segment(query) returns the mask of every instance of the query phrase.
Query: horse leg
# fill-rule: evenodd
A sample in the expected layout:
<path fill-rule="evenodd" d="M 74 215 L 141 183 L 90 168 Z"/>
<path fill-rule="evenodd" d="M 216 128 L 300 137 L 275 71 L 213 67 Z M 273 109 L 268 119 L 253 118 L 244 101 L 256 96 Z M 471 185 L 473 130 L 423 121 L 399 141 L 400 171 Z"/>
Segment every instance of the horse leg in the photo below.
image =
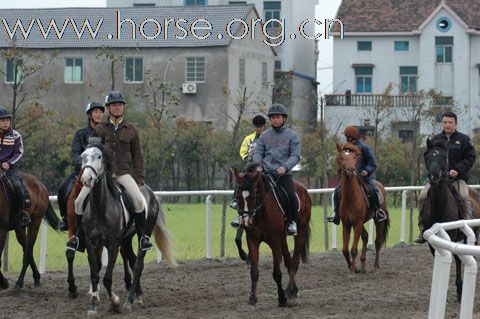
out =
<path fill-rule="evenodd" d="M 461 271 L 461 261 L 457 255 L 454 255 L 456 266 L 456 280 L 455 282 L 457 290 L 457 302 L 461 302 L 462 292 L 463 287 L 463 283 Z"/>
<path fill-rule="evenodd" d="M 299 266 L 301 253 L 303 249 L 305 240 L 306 232 L 304 226 L 298 232 L 296 237 L 294 239 L 294 249 L 290 268 L 289 279 L 289 283 L 286 290 L 288 299 L 296 298 L 297 296 L 298 289 L 295 281 L 295 277 Z"/>
<path fill-rule="evenodd" d="M 354 227 L 354 233 L 352 245 L 350 252 L 351 258 L 351 265 L 350 269 L 352 273 L 357 273 L 358 271 L 356 267 L 356 258 L 358 254 L 358 245 L 363 226 L 363 224 L 359 224 Z"/>
<path fill-rule="evenodd" d="M 385 221 L 379 222 L 377 222 L 375 227 L 376 231 L 375 242 L 375 255 L 374 270 L 378 270 L 379 268 L 379 256 L 380 250 L 383 244 L 385 235 L 385 231 L 383 225 L 386 222 Z"/>
<path fill-rule="evenodd" d="M 348 269 L 351 269 L 351 261 L 349 251 L 349 245 L 351 230 L 351 226 L 348 226 L 342 223 L 343 227 L 343 242 L 342 253 L 347 263 Z"/>
<path fill-rule="evenodd" d="M 362 251 L 360 259 L 361 261 L 361 273 L 366 273 L 366 254 L 367 250 L 368 238 L 369 235 L 364 226 L 363 225 L 361 233 L 362 245 Z"/>
<path fill-rule="evenodd" d="M 259 277 L 259 271 L 258 267 L 259 257 L 259 248 L 260 242 L 257 240 L 249 240 L 247 237 L 247 241 L 250 254 L 251 262 L 251 268 L 250 272 L 251 278 L 251 291 L 249 299 L 249 305 L 255 305 L 257 302 L 256 288 Z"/>
<path fill-rule="evenodd" d="M 120 303 L 120 299 L 116 294 L 112 292 L 112 283 L 113 271 L 116 261 L 118 254 L 119 249 L 118 245 L 110 244 L 110 247 L 108 247 L 108 262 L 103 281 L 103 284 L 107 291 L 109 298 L 110 303 L 111 301 L 111 310 L 118 313 L 120 311 L 119 307 Z"/>
<path fill-rule="evenodd" d="M 68 276 L 67 280 L 69 287 L 68 285 L 69 297 L 72 299 L 78 298 L 77 287 L 75 284 L 75 279 L 73 271 L 73 264 L 75 256 L 75 250 L 68 249 L 67 248 L 65 253 L 68 265 Z"/>
<path fill-rule="evenodd" d="M 2 256 L 6 240 L 7 231 L 0 227 L 0 289 L 7 289 L 9 286 L 8 280 L 6 279 L 1 271 L 1 264 Z"/>
<path fill-rule="evenodd" d="M 99 265 L 101 265 L 101 257 L 97 254 L 97 250 L 87 241 L 87 246 L 88 258 L 90 269 L 90 273 L 91 287 L 92 291 L 90 303 L 90 309 L 87 313 L 88 316 L 93 316 L 97 314 L 97 306 L 99 299 L 98 289 L 99 277 Z"/>
<path fill-rule="evenodd" d="M 22 260 L 22 267 L 15 285 L 15 288 L 19 289 L 23 288 L 25 274 L 28 267 L 27 252 L 27 245 L 26 228 L 21 227 L 23 228 L 19 228 L 15 229 L 15 232 L 17 240 L 21 246 L 22 248 L 23 253 Z"/>
<path fill-rule="evenodd" d="M 287 241 L 285 240 L 286 241 L 282 241 L 282 253 L 285 267 L 286 267 L 289 274 L 290 274 L 291 266 L 291 259 L 292 261 L 291 255 L 289 251 Z"/>
<path fill-rule="evenodd" d="M 287 302 L 287 298 L 283 289 L 282 284 L 282 275 L 280 267 L 281 263 L 282 255 L 281 256 L 282 247 L 281 243 L 276 239 L 270 246 L 272 250 L 273 260 L 273 267 L 274 265 L 273 274 L 273 278 L 277 285 L 278 303 L 278 307 L 282 307 L 286 306 Z M 284 238 L 285 242 L 287 240 Z"/>
<path fill-rule="evenodd" d="M 120 253 L 122 257 L 123 261 L 124 271 L 124 280 L 126 291 L 129 291 L 131 287 L 131 283 L 132 279 L 129 269 L 129 256 L 131 249 L 131 244 L 128 243 L 126 239 L 124 239 L 122 245 L 120 249 Z"/>
<path fill-rule="evenodd" d="M 144 259 L 146 252 L 140 249 L 139 246 L 137 256 L 133 272 L 133 279 L 131 288 L 127 295 L 127 299 L 123 307 L 131 311 L 132 309 L 132 305 L 134 301 L 135 295 L 139 301 L 139 303 L 143 305 L 142 296 L 142 292 L 140 283 L 140 279 L 144 266 Z"/>
<path fill-rule="evenodd" d="M 237 230 L 235 239 L 236 247 L 237 245 L 239 255 L 242 260 L 246 261 L 247 259 L 247 255 L 245 251 L 243 250 L 242 245 L 242 236 L 244 231 L 243 227 L 239 227 Z"/>

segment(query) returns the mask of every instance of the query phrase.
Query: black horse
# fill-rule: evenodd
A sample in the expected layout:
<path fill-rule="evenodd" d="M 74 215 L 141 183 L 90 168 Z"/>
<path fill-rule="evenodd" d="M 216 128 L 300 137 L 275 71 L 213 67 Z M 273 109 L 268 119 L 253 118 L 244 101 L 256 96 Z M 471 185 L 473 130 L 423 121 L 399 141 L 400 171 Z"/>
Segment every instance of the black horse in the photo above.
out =
<path fill-rule="evenodd" d="M 433 143 L 427 138 L 427 153 L 425 159 L 430 185 L 430 187 L 425 205 L 420 208 L 421 223 L 425 229 L 430 228 L 433 224 L 454 221 L 465 218 L 453 185 L 454 180 L 448 176 L 448 144 L 443 141 L 437 141 Z M 457 300 L 460 301 L 462 292 L 463 283 L 461 275 L 461 261 L 457 255 L 454 255 L 456 266 L 456 276 Z M 480 212 L 480 194 L 473 189 L 469 188 L 469 195 L 473 210 L 472 215 L 473 218 L 478 218 L 478 212 Z M 453 242 L 464 241 L 467 240 L 462 232 L 457 229 L 447 232 Z M 479 228 L 474 230 L 478 239 Z M 430 249 L 434 255 L 434 248 L 430 245 Z"/>
<path fill-rule="evenodd" d="M 131 248 L 132 233 L 120 199 L 119 190 L 112 177 L 111 162 L 112 158 L 109 151 L 104 147 L 99 138 L 90 138 L 90 144 L 82 154 L 82 164 L 83 168 L 82 181 L 86 187 L 91 187 L 90 193 L 84 204 L 84 213 L 82 223 L 85 232 L 92 288 L 92 293 L 89 314 L 93 316 L 97 312 L 99 272 L 101 264 L 101 251 L 104 246 L 108 251 L 108 263 L 103 282 L 109 296 L 113 311 L 119 311 L 119 298 L 112 291 L 112 274 L 120 246 L 125 253 L 133 252 Z M 147 213 L 145 234 L 150 235 L 153 231 L 157 245 L 165 258 L 170 264 L 175 265 L 174 254 L 169 232 L 165 226 L 164 214 L 153 192 L 148 186 L 144 185 L 140 189 L 146 201 Z M 130 310 L 135 297 L 143 304 L 140 280 L 144 265 L 145 251 L 139 249 L 134 263 L 133 280 L 124 307 Z M 128 270 L 126 264 L 124 269 Z"/>

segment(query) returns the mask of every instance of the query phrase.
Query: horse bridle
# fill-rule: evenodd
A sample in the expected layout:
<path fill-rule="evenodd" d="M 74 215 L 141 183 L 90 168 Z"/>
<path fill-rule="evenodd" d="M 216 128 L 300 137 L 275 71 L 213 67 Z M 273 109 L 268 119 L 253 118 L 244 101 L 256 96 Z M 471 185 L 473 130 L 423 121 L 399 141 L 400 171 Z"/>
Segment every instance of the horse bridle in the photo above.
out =
<path fill-rule="evenodd" d="M 252 217 L 256 215 L 257 212 L 261 210 L 266 199 L 269 193 L 272 192 L 273 188 L 273 185 L 276 185 L 276 183 L 280 177 L 276 180 L 274 181 L 272 176 L 268 174 L 266 174 L 267 177 L 271 185 L 270 190 L 267 192 L 266 193 L 262 201 L 258 204 L 257 196 L 257 192 L 255 191 L 251 192 L 254 194 L 254 199 L 257 205 L 253 210 L 252 213 Z"/>

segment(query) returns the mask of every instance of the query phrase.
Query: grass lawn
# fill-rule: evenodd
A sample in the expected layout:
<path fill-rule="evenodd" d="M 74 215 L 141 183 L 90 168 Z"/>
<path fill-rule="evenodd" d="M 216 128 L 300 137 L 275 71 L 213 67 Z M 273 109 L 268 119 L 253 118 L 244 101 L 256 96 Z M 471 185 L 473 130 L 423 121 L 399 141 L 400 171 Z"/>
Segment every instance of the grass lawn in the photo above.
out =
<path fill-rule="evenodd" d="M 168 204 L 163 204 L 167 221 L 167 226 L 172 233 L 178 260 L 197 259 L 205 258 L 206 254 L 205 211 L 205 204 Z M 46 270 L 59 270 L 67 268 L 65 253 L 65 243 L 67 239 L 66 233 L 56 233 L 49 226 L 47 238 Z M 312 232 L 310 251 L 317 253 L 325 251 L 325 229 L 323 219 L 323 207 L 313 206 L 311 225 Z M 220 258 L 220 253 L 221 215 L 222 205 L 214 204 L 212 208 L 212 258 Z M 20 272 L 22 254 L 20 245 L 16 241 L 14 233 L 9 233 L 10 242 L 8 258 L 9 262 L 9 272 Z M 387 246 L 388 248 L 400 242 L 401 207 L 390 208 L 391 224 Z M 236 231 L 228 225 L 237 213 L 228 207 L 226 221 L 226 234 L 225 257 L 238 257 L 234 239 Z M 86 254 L 76 253 L 75 267 L 87 267 L 88 263 Z M 39 266 L 40 232 L 34 251 L 35 260 Z M 337 249 L 342 246 L 341 227 L 337 227 Z M 405 238 L 408 243 L 409 237 L 409 211 L 407 211 Z M 153 250 L 147 253 L 147 262 L 154 262 L 156 254 Z M 419 234 L 416 225 L 416 210 L 414 210 L 414 218 L 413 239 Z M 261 248 L 262 254 L 270 254 L 270 248 L 262 243 Z M 293 247 L 293 239 L 289 237 L 289 247 Z M 331 248 L 331 234 L 329 233 L 329 241 Z M 244 238 L 244 248 L 246 251 L 246 243 Z M 2 272 L 3 270 L 3 256 L 2 258 Z M 331 231 L 331 227 L 329 223 L 329 232 Z"/>

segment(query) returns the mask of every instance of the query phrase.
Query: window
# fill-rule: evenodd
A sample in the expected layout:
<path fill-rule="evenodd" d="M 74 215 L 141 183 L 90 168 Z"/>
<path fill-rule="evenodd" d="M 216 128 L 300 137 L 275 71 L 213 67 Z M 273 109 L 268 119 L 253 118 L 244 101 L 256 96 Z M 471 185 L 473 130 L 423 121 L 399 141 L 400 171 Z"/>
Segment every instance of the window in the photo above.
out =
<path fill-rule="evenodd" d="M 7 59 L 6 62 L 6 80 L 5 78 L 6 83 L 18 83 L 22 82 L 24 74 L 23 67 L 23 59 Z"/>
<path fill-rule="evenodd" d="M 187 57 L 186 60 L 186 82 L 194 82 L 196 83 L 205 82 L 206 76 L 205 71 L 206 73 L 205 63 L 206 65 L 205 57 Z"/>
<path fill-rule="evenodd" d="M 262 62 L 262 87 L 267 87 L 268 85 L 268 66 L 266 62 Z"/>
<path fill-rule="evenodd" d="M 155 3 L 134 3 L 133 6 L 136 7 L 155 7 Z"/>
<path fill-rule="evenodd" d="M 67 58 L 65 59 L 65 63 L 64 82 L 67 83 L 82 83 L 83 81 L 83 59 L 81 58 Z"/>
<path fill-rule="evenodd" d="M 416 92 L 417 92 L 417 84 L 418 68 L 416 67 L 410 67 L 406 66 L 404 67 L 400 67 L 400 73 L 401 93 Z"/>
<path fill-rule="evenodd" d="M 278 61 L 275 61 L 274 68 L 276 71 L 280 71 L 282 67 L 282 64 L 280 60 L 276 60 Z"/>
<path fill-rule="evenodd" d="M 402 140 L 403 143 L 408 143 L 413 141 L 414 136 L 414 132 L 415 131 L 406 129 L 404 130 L 399 130 L 398 133 L 398 138 Z"/>
<path fill-rule="evenodd" d="M 453 57 L 453 37 L 449 36 L 444 37 L 442 36 L 437 36 L 439 37 L 435 37 L 436 53 L 436 62 L 439 63 L 452 63 Z"/>
<path fill-rule="evenodd" d="M 359 93 L 372 93 L 372 81 L 373 67 L 356 67 L 355 69 L 356 87 L 356 92 Z"/>
<path fill-rule="evenodd" d="M 207 0 L 185 0 L 185 5 L 190 6 L 194 6 L 207 5 Z"/>
<path fill-rule="evenodd" d="M 231 5 L 240 4 L 245 4 L 248 2 L 246 1 L 229 1 L 230 6 Z"/>
<path fill-rule="evenodd" d="M 245 74 L 246 64 L 245 59 L 241 58 L 239 60 L 239 81 L 240 85 L 245 85 Z"/>
<path fill-rule="evenodd" d="M 264 1 L 264 12 L 265 22 L 271 19 L 275 19 L 280 20 L 281 5 L 281 1 Z M 272 22 L 267 25 L 269 29 L 270 28 L 277 28 L 280 26 L 278 22 Z"/>
<path fill-rule="evenodd" d="M 372 42 L 370 41 L 357 41 L 357 50 L 360 51 L 371 51 L 372 49 Z"/>
<path fill-rule="evenodd" d="M 395 41 L 394 44 L 394 50 L 397 51 L 409 51 L 409 41 Z"/>
<path fill-rule="evenodd" d="M 135 82 L 139 83 L 143 82 L 143 58 L 126 58 L 125 61 L 125 72 L 124 81 L 127 82 L 131 82 L 129 83 Z"/>

